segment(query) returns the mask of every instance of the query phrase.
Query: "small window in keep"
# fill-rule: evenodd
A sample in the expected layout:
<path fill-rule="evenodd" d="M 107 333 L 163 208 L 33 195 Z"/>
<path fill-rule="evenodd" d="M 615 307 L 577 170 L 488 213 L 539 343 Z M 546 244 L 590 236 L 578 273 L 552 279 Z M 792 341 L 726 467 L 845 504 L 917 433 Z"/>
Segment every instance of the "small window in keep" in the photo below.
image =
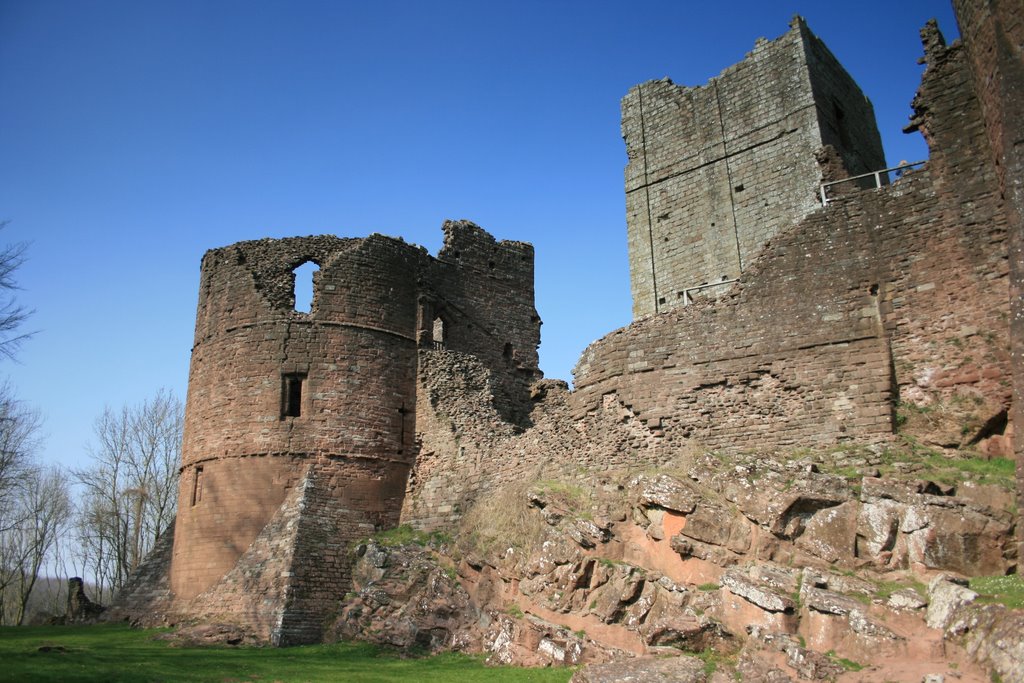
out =
<path fill-rule="evenodd" d="M 304 374 L 295 373 L 291 374 L 286 374 L 282 376 L 282 403 L 281 418 L 290 417 L 299 417 L 301 413 L 302 396 L 303 384 L 306 378 Z"/>
<path fill-rule="evenodd" d="M 191 505 L 194 506 L 202 500 L 203 490 L 203 466 L 199 466 L 194 469 L 194 474 L 191 499 Z"/>

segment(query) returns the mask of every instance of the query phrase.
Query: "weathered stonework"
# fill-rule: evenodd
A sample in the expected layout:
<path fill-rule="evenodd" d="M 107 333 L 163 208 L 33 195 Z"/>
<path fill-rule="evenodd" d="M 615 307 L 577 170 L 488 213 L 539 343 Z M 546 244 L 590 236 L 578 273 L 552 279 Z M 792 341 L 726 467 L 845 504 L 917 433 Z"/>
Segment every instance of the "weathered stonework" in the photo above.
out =
<path fill-rule="evenodd" d="M 208 252 L 204 258 L 187 404 L 177 518 L 163 592 L 157 597 L 151 584 L 130 587 L 123 615 L 145 619 L 226 621 L 243 624 L 263 638 L 282 644 L 314 641 L 349 580 L 348 542 L 399 523 L 408 474 L 416 455 L 418 366 L 421 349 L 466 353 L 490 373 L 489 400 L 500 421 L 521 422 L 529 402 L 529 387 L 536 378 L 540 322 L 533 304 L 533 247 L 519 242 L 499 242 L 471 222 L 449 221 L 444 225 L 445 244 L 435 259 L 422 248 L 376 234 L 364 239 L 341 239 L 331 236 L 245 242 Z M 294 269 L 310 260 L 318 265 L 311 312 L 294 310 Z"/>
<path fill-rule="evenodd" d="M 813 35 L 801 17 L 794 18 L 790 31 L 775 41 L 760 40 L 746 59 L 722 72 L 705 86 L 693 88 L 674 85 L 669 79 L 645 82 L 631 89 L 622 102 L 622 130 L 629 160 L 625 173 L 629 255 L 634 318 L 675 308 L 692 300 L 717 294 L 743 273 L 772 236 L 788 228 L 817 206 L 820 172 L 813 153 L 825 145 L 833 146 L 852 175 L 884 168 L 884 156 L 871 104 L 820 39 Z"/>
<path fill-rule="evenodd" d="M 774 447 L 839 441 L 880 439 L 893 432 L 894 403 L 898 399 L 923 407 L 953 397 L 986 411 L 943 446 L 959 446 L 962 438 L 986 438 L 1010 403 L 1007 339 L 1008 288 L 1005 213 L 1000 202 L 977 97 L 960 46 L 945 47 L 935 27 L 925 34 L 928 68 L 916 103 L 918 114 L 914 125 L 922 129 L 934 152 L 926 167 L 880 189 L 851 188 L 766 244 L 729 296 L 639 320 L 591 345 L 576 368 L 578 413 L 592 409 L 611 392 L 648 422 L 711 447 Z"/>
<path fill-rule="evenodd" d="M 637 86 L 623 101 L 631 262 L 636 321 L 589 346 L 575 369 L 576 387 L 538 378 L 539 321 L 534 309 L 531 246 L 495 240 L 470 222 L 445 223 L 445 244 L 436 258 L 397 239 L 319 237 L 245 242 L 209 252 L 204 260 L 189 392 L 177 523 L 111 612 L 146 622 L 227 621 L 278 645 L 314 641 L 339 609 L 351 582 L 351 542 L 404 521 L 422 529 L 455 529 L 474 503 L 538 480 L 612 482 L 714 451 L 726 457 L 807 447 L 886 445 L 898 428 L 930 445 L 1006 454 L 1012 376 L 1021 363 L 1009 350 L 1014 265 L 1006 245 L 1020 221 L 1005 193 L 1014 181 L 992 161 L 1007 158 L 1001 91 L 990 84 L 991 53 L 969 47 L 1003 17 L 983 1 L 962 1 L 961 13 L 977 10 L 962 43 L 947 46 L 934 24 L 922 31 L 926 68 L 910 128 L 921 131 L 932 150 L 928 164 L 879 189 L 838 184 L 827 207 L 817 205 L 817 184 L 884 166 L 869 103 L 799 18 L 780 40 L 759 42 L 752 54 L 701 89 L 682 89 L 662 80 Z M 930 482 L 894 485 L 863 472 L 858 495 L 838 476 L 737 459 L 739 470 L 645 494 L 643 527 L 664 552 L 719 568 L 756 559 L 907 570 L 1008 571 L 1018 558 L 1002 541 L 1015 524 L 1010 513 L 958 499 Z M 684 307 L 660 298 L 636 262 L 650 266 L 654 246 L 653 275 L 674 294 L 719 272 L 737 283 Z M 320 265 L 311 313 L 294 311 L 292 270 L 308 260 Z M 565 532 L 585 550 L 605 542 L 615 520 L 597 517 L 568 524 Z M 751 602 L 750 581 L 731 573 L 725 598 Z M 552 526 L 563 513 L 538 503 Z"/>
<path fill-rule="evenodd" d="M 953 0 L 965 44 L 984 119 L 992 162 L 998 180 L 1000 196 L 1004 203 L 1009 229 L 1010 297 L 1010 328 L 1014 394 L 1012 422 L 1018 425 L 1024 424 L 1024 143 L 1024 13 L 1016 0 Z M 1024 429 L 1018 429 L 1015 434 L 1018 486 L 1018 509 L 1024 509 Z M 1021 552 L 1024 555 L 1024 529 L 1019 525 Z"/>

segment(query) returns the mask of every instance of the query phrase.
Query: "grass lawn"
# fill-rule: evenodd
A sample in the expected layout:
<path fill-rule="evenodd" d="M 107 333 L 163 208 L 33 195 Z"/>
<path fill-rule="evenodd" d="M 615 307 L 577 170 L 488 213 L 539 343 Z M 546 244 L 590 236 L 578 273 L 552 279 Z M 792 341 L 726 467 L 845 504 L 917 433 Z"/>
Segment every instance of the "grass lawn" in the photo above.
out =
<path fill-rule="evenodd" d="M 217 683 L 335 681 L 371 682 L 410 681 L 508 681 L 512 682 L 565 683 L 572 675 L 572 669 L 528 669 L 508 667 L 485 667 L 480 659 L 464 655 L 448 654 L 424 658 L 404 659 L 384 653 L 374 646 L 357 643 L 278 648 L 177 648 L 152 638 L 158 632 L 132 629 L 122 624 L 86 627 L 0 627 L 0 681 L 106 682 L 213 681 Z"/>
<path fill-rule="evenodd" d="M 1003 576 L 975 577 L 970 580 L 970 588 L 980 594 L 979 603 L 989 603 L 1002 604 L 1010 608 L 1019 609 L 1024 608 L 1024 577 L 1018 574 Z"/>

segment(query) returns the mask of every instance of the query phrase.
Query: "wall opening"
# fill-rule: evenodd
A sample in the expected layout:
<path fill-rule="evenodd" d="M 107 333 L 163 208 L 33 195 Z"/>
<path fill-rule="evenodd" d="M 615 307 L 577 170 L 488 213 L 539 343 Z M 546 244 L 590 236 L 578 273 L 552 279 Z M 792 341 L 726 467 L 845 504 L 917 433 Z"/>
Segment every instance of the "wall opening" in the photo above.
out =
<path fill-rule="evenodd" d="M 851 148 L 851 140 L 845 119 L 845 113 L 841 106 L 833 99 L 833 111 L 836 124 L 837 133 L 845 152 Z"/>
<path fill-rule="evenodd" d="M 304 374 L 297 373 L 287 374 L 282 376 L 282 391 L 281 418 L 290 417 L 297 417 L 301 416 L 302 393 L 303 383 L 306 378 Z"/>
<path fill-rule="evenodd" d="M 445 322 L 439 315 L 433 320 L 432 329 L 432 339 L 434 348 L 441 349 L 445 346 L 446 337 Z"/>
<path fill-rule="evenodd" d="M 192 485 L 191 500 L 191 505 L 194 506 L 202 500 L 203 474 L 203 466 L 199 466 L 194 469 L 194 473 Z"/>
<path fill-rule="evenodd" d="M 404 452 L 404 448 L 406 429 L 406 415 L 409 411 L 405 407 L 404 401 L 398 410 L 400 423 L 399 446 L 397 453 L 401 456 Z"/>
<path fill-rule="evenodd" d="M 321 269 L 314 261 L 307 261 L 294 269 L 293 273 L 294 277 L 294 309 L 299 312 L 307 313 L 311 312 L 314 299 L 314 282 L 315 274 Z"/>

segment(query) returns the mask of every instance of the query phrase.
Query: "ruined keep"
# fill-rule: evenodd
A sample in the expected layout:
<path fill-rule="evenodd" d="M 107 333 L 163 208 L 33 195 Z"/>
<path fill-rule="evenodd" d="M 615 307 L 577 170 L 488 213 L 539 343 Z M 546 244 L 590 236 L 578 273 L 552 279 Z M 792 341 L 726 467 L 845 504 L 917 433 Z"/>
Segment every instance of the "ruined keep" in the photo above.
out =
<path fill-rule="evenodd" d="M 336 587 L 346 585 L 348 541 L 398 524 L 408 473 L 416 455 L 418 351 L 425 348 L 469 353 L 492 372 L 494 405 L 508 421 L 520 419 L 520 398 L 539 375 L 536 364 L 540 322 L 533 304 L 533 250 L 527 243 L 497 241 L 473 223 L 448 221 L 444 224 L 445 244 L 435 259 L 420 248 L 380 234 L 357 240 L 329 236 L 241 242 L 204 255 L 186 414 L 177 516 L 163 608 L 172 613 L 234 615 L 274 642 L 284 644 L 316 640 Z M 317 264 L 310 312 L 295 311 L 294 270 L 305 262 Z"/>
<path fill-rule="evenodd" d="M 818 191 L 821 174 L 813 153 L 828 144 L 837 152 L 851 176 L 885 167 L 881 141 L 870 102 L 820 39 L 811 32 L 802 18 L 795 17 L 788 32 L 774 41 L 759 40 L 751 54 L 701 87 L 680 87 L 667 78 L 635 85 L 622 100 L 622 132 L 629 160 L 625 172 L 628 248 L 634 319 L 683 305 L 695 299 L 720 293 L 745 271 L 771 237 L 794 224 L 820 204 Z"/>
<path fill-rule="evenodd" d="M 997 163 L 1014 119 L 990 75 L 993 57 L 970 41 L 947 45 L 934 23 L 922 30 L 926 66 L 909 130 L 922 132 L 931 150 L 927 164 L 878 189 L 840 182 L 827 206 L 818 203 L 818 185 L 884 167 L 870 104 L 799 17 L 781 39 L 759 42 L 749 57 L 702 88 L 683 89 L 661 80 L 633 88 L 622 103 L 628 159 L 626 187 L 635 321 L 588 346 L 575 369 L 576 388 L 542 378 L 537 366 L 540 321 L 534 308 L 532 246 L 496 240 L 471 222 L 446 222 L 444 245 L 436 257 L 399 239 L 315 237 L 244 242 L 208 252 L 204 259 L 186 413 L 178 518 L 108 614 L 145 623 L 229 622 L 277 645 L 314 641 L 343 609 L 351 583 L 352 541 L 402 522 L 426 530 L 455 530 L 475 503 L 531 481 L 574 481 L 661 468 L 690 453 L 792 453 L 794 448 L 887 447 L 898 429 L 924 445 L 1012 456 L 1012 377 L 1021 364 L 1010 355 L 1011 271 L 1008 242 L 1021 225 L 1007 199 L 1008 178 Z M 721 564 L 767 560 L 791 566 L 1003 574 L 1018 564 L 1006 541 L 1015 517 L 949 494 L 865 475 L 856 493 L 833 476 L 808 469 L 798 476 L 817 492 L 734 472 L 735 481 L 707 481 L 727 491 L 747 490 L 728 505 L 698 492 L 664 514 L 676 527 L 648 540 L 667 561 L 657 571 L 668 574 L 687 558 Z M 477 568 L 458 565 L 462 583 L 480 582 L 482 595 L 521 596 L 519 578 L 490 572 L 482 558 Z M 319 266 L 310 313 L 294 310 L 294 269 L 310 260 Z M 1000 23 L 966 0 L 957 9 L 984 33 Z M 734 281 L 684 305 L 677 293 L 723 277 Z M 600 528 L 590 519 L 580 546 L 606 544 L 617 521 Z"/>

